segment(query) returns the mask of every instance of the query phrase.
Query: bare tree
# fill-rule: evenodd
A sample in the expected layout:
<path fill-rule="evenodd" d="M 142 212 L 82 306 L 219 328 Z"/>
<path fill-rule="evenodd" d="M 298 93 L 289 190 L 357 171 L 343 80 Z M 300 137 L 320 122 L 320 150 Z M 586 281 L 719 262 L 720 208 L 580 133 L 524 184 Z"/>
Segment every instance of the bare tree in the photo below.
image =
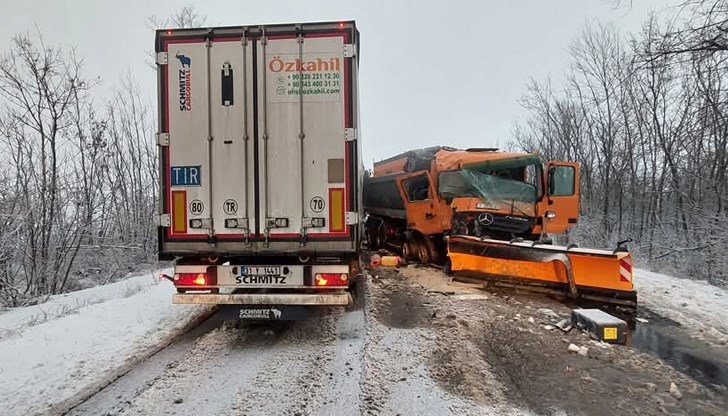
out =
<path fill-rule="evenodd" d="M 638 258 L 657 267 L 664 267 L 716 282 L 727 279 L 728 221 L 726 210 L 728 183 L 728 102 L 726 98 L 728 74 L 724 53 L 717 47 L 710 51 L 692 47 L 696 38 L 676 38 L 676 33 L 694 33 L 706 15 L 696 12 L 680 27 L 659 23 L 654 15 L 645 23 L 643 31 L 626 42 L 613 28 L 604 25 L 588 26 L 571 47 L 573 64 L 563 88 L 555 88 L 550 81 L 529 83 L 521 103 L 531 116 L 516 126 L 514 143 L 527 150 L 540 152 L 548 158 L 572 158 L 582 163 L 582 220 L 572 236 L 587 244 L 607 246 L 626 236 L 636 237 Z"/>
<path fill-rule="evenodd" d="M 148 16 L 146 24 L 148 29 L 152 30 L 165 29 L 176 29 L 202 27 L 206 24 L 207 20 L 206 16 L 199 13 L 193 5 L 187 5 L 177 10 L 171 15 L 167 17 L 162 17 L 155 15 Z M 153 51 L 147 51 L 148 60 L 147 65 L 152 69 L 156 69 L 155 57 Z"/>
<path fill-rule="evenodd" d="M 99 106 L 92 100 L 94 83 L 90 83 L 82 76 L 82 62 L 73 51 L 47 45 L 37 28 L 34 33 L 14 36 L 9 50 L 0 57 L 0 304 L 15 305 L 42 300 L 45 296 L 88 285 L 106 282 L 154 261 L 156 246 L 156 228 L 154 224 L 158 191 L 158 167 L 153 106 L 148 103 L 134 78 L 129 73 L 119 78 L 111 101 Z M 205 19 L 191 6 L 186 6 L 165 19 L 149 18 L 152 27 L 188 27 L 204 25 Z"/>
<path fill-rule="evenodd" d="M 147 20 L 147 26 L 152 29 L 158 29 L 191 28 L 204 26 L 207 20 L 206 16 L 199 13 L 193 5 L 187 5 L 177 10 L 170 16 L 162 18 L 156 15 L 150 16 Z"/>
<path fill-rule="evenodd" d="M 71 115 L 81 93 L 88 88 L 81 75 L 81 64 L 72 53 L 66 56 L 58 49 L 46 45 L 40 33 L 14 36 L 11 50 L 0 58 L 0 96 L 3 102 L 2 139 L 11 156 L 11 165 L 15 171 L 18 186 L 16 196 L 22 206 L 22 231 L 23 253 L 22 266 L 26 281 L 23 294 L 34 296 L 61 291 L 72 262 L 68 254 L 80 239 L 77 233 L 66 233 L 64 213 L 71 201 L 64 196 L 64 189 L 68 184 L 65 170 L 70 148 L 64 147 L 72 125 Z"/>

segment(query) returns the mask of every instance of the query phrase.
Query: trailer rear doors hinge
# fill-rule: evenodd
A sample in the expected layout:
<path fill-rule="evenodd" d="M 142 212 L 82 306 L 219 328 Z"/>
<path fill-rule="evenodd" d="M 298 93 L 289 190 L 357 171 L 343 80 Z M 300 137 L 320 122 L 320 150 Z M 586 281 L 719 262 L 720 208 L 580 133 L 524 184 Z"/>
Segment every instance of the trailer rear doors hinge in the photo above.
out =
<path fill-rule="evenodd" d="M 345 128 L 345 140 L 348 141 L 353 141 L 357 139 L 357 133 L 355 128 Z"/>
<path fill-rule="evenodd" d="M 358 225 L 359 223 L 359 214 L 356 212 L 352 212 L 350 211 L 345 213 L 345 219 L 346 225 Z"/>
<path fill-rule="evenodd" d="M 156 219 L 157 225 L 161 227 L 170 227 L 171 225 L 171 215 L 169 214 L 159 214 Z"/>
<path fill-rule="evenodd" d="M 249 230 L 249 223 L 248 218 L 225 218 L 225 228 L 240 229 L 247 231 Z"/>
<path fill-rule="evenodd" d="M 169 133 L 156 133 L 157 143 L 158 146 L 164 147 L 169 146 Z"/>
<path fill-rule="evenodd" d="M 350 58 L 355 56 L 356 54 L 356 48 L 354 44 L 344 44 L 343 49 L 343 53 L 345 58 Z"/>
<path fill-rule="evenodd" d="M 306 229 L 309 228 L 322 228 L 326 226 L 326 219 L 322 217 L 303 217 L 302 220 L 302 228 Z"/>
<path fill-rule="evenodd" d="M 212 230 L 213 228 L 213 222 L 211 218 L 194 218 L 189 220 L 189 228 L 194 229 L 203 229 Z"/>
<path fill-rule="evenodd" d="M 168 63 L 168 52 L 158 52 L 156 55 L 156 63 L 159 65 L 167 65 Z"/>

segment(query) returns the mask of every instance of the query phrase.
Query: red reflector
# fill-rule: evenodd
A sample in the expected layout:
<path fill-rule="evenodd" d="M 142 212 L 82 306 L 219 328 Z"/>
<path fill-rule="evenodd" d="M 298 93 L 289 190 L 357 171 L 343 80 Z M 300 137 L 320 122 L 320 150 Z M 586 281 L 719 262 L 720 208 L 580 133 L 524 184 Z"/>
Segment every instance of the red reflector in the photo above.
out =
<path fill-rule="evenodd" d="M 343 29 L 345 27 L 345 23 L 341 22 L 338 25 L 339 28 Z"/>
<path fill-rule="evenodd" d="M 324 286 L 328 287 L 333 286 L 348 286 L 348 274 L 330 273 L 317 273 L 315 276 L 315 286 Z"/>

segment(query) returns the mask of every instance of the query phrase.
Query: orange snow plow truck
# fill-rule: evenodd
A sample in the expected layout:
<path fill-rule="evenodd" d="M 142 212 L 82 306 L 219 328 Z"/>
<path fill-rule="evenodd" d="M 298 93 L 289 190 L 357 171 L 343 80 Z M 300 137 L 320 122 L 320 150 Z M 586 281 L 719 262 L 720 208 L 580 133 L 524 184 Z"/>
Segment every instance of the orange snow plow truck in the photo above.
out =
<path fill-rule="evenodd" d="M 549 293 L 566 294 L 571 298 L 616 306 L 633 310 L 636 305 L 636 295 L 632 282 L 632 258 L 622 241 L 615 250 L 583 249 L 571 244 L 567 247 L 552 245 L 548 234 L 561 234 L 577 223 L 579 212 L 579 168 L 576 162 L 550 161 L 544 165 L 535 154 L 499 152 L 495 149 L 457 149 L 446 147 L 433 147 L 404 153 L 374 164 L 373 174 L 364 181 L 365 233 L 371 248 L 390 247 L 400 250 L 404 257 L 422 262 L 443 264 L 448 271 L 461 278 L 506 286 L 518 285 Z"/>

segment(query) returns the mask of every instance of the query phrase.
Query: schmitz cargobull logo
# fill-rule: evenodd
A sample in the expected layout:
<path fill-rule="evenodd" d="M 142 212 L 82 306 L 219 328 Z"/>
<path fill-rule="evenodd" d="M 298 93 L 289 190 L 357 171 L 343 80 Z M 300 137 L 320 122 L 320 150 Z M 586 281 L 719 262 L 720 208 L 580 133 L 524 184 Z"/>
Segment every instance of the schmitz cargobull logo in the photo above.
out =
<path fill-rule="evenodd" d="M 178 52 L 174 55 L 180 62 L 180 68 L 178 72 L 179 82 L 179 107 L 180 111 L 192 111 L 191 88 L 191 58 Z"/>
<path fill-rule="evenodd" d="M 239 310 L 239 319 L 280 319 L 282 315 L 282 310 L 275 308 L 252 308 L 248 309 L 244 308 Z"/>

